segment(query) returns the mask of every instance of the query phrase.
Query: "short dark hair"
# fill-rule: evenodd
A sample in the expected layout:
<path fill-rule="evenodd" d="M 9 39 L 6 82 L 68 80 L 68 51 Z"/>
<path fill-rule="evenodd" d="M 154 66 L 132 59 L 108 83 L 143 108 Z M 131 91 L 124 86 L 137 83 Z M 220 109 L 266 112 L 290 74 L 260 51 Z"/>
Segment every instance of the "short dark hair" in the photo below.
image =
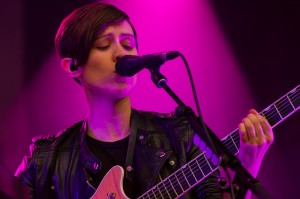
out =
<path fill-rule="evenodd" d="M 117 24 L 125 20 L 129 23 L 132 28 L 136 42 L 137 44 L 137 37 L 135 29 L 132 24 L 127 14 L 114 6 L 109 4 L 101 3 L 91 3 L 76 9 L 63 20 L 57 32 L 55 39 L 55 46 L 57 51 L 61 58 L 65 58 L 68 57 L 73 58 L 77 61 L 77 65 L 81 65 L 86 63 L 91 49 L 99 34 L 105 30 L 108 26 L 112 25 Z"/>

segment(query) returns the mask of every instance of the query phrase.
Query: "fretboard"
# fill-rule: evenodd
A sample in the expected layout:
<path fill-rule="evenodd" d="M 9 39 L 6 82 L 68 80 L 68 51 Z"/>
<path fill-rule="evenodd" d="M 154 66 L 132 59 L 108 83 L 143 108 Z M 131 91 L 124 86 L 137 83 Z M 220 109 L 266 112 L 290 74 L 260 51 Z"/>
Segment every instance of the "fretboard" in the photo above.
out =
<path fill-rule="evenodd" d="M 212 154 L 212 157 L 208 159 L 205 153 L 202 153 L 179 169 L 168 177 L 139 197 L 137 199 L 173 199 L 178 197 L 193 187 L 218 168 L 218 158 Z"/>
<path fill-rule="evenodd" d="M 300 85 L 298 85 L 298 86 L 279 99 L 262 111 L 259 113 L 265 117 L 271 126 L 273 128 L 279 124 L 286 119 L 300 108 Z M 239 145 L 240 139 L 238 129 L 235 129 L 235 130 L 224 138 L 222 140 L 223 143 L 231 153 L 236 154 L 238 153 L 239 149 Z"/>
<path fill-rule="evenodd" d="M 153 187 L 137 199 L 172 199 L 177 198 L 182 195 L 204 179 L 217 169 L 219 164 L 218 158 L 209 150 L 199 155 L 195 158 L 183 166 L 175 172 L 155 186 Z M 290 116 L 292 114 L 298 110 L 300 106 L 300 84 L 298 86 L 269 106 L 260 113 L 262 115 L 266 118 L 272 127 L 274 127 Z M 236 154 L 238 153 L 240 140 L 238 128 L 221 140 L 223 143 L 231 153 Z"/>

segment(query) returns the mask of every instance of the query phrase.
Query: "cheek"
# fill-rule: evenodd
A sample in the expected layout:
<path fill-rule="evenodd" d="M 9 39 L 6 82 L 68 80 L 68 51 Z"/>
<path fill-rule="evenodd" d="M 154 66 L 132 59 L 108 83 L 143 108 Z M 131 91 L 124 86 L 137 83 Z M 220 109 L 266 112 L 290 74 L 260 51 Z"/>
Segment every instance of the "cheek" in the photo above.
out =
<path fill-rule="evenodd" d="M 139 54 L 137 49 L 134 49 L 128 54 L 133 55 L 138 55 Z"/>
<path fill-rule="evenodd" d="M 95 53 L 91 52 L 87 63 L 84 68 L 85 68 L 84 72 L 84 76 L 87 78 L 100 78 L 111 75 L 115 70 L 115 65 L 110 58 L 110 56 L 102 53 Z"/>
<path fill-rule="evenodd" d="M 102 72 L 107 73 L 113 71 L 114 71 L 114 63 L 109 58 L 109 56 L 102 56 L 98 55 L 100 56 L 94 56 L 90 57 L 86 65 L 87 70 L 93 72 Z"/>

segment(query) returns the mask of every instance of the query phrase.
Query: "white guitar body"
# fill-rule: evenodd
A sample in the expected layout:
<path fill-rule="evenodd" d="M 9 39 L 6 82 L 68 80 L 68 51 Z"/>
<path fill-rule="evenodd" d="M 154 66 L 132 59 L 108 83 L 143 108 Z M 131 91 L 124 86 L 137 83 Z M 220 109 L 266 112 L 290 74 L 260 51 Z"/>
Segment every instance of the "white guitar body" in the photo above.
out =
<path fill-rule="evenodd" d="M 122 167 L 118 166 L 113 166 L 115 167 L 111 168 L 105 176 L 100 184 L 94 194 L 90 199 L 129 199 L 125 194 L 123 188 L 123 184 L 124 172 Z"/>

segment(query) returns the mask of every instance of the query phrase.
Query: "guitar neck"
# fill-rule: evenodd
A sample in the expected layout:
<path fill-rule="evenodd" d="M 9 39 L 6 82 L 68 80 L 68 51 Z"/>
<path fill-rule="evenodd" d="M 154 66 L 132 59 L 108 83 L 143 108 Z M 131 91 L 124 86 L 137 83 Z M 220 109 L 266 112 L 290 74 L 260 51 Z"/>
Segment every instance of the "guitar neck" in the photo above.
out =
<path fill-rule="evenodd" d="M 285 95 L 266 108 L 262 111 L 259 113 L 265 117 L 271 126 L 273 128 L 289 117 L 291 115 L 297 111 L 300 107 L 300 85 L 299 85 Z M 238 129 L 235 129 L 235 130 L 224 138 L 222 140 L 223 143 L 231 153 L 236 154 L 238 153 L 239 149 L 239 145 L 240 139 Z"/>
<path fill-rule="evenodd" d="M 195 158 L 183 166 L 175 172 L 155 186 L 153 187 L 137 199 L 170 199 L 177 198 L 182 195 L 193 187 L 200 182 L 218 168 L 218 159 L 209 149 L 207 151 L 199 155 Z M 298 110 L 300 106 L 300 84 L 298 86 L 269 106 L 260 113 L 262 115 L 267 119 L 271 126 L 274 127 L 290 116 L 292 114 Z M 231 133 L 221 140 L 228 150 L 234 154 L 238 153 L 240 139 L 238 129 L 236 129 Z"/>
<path fill-rule="evenodd" d="M 214 171 L 218 168 L 218 158 L 215 156 L 210 159 L 206 158 L 207 154 L 203 153 L 192 160 L 187 164 L 186 164 L 175 172 L 155 186 L 153 187 L 137 199 L 172 199 L 177 198 L 182 195 L 212 173 Z"/>

